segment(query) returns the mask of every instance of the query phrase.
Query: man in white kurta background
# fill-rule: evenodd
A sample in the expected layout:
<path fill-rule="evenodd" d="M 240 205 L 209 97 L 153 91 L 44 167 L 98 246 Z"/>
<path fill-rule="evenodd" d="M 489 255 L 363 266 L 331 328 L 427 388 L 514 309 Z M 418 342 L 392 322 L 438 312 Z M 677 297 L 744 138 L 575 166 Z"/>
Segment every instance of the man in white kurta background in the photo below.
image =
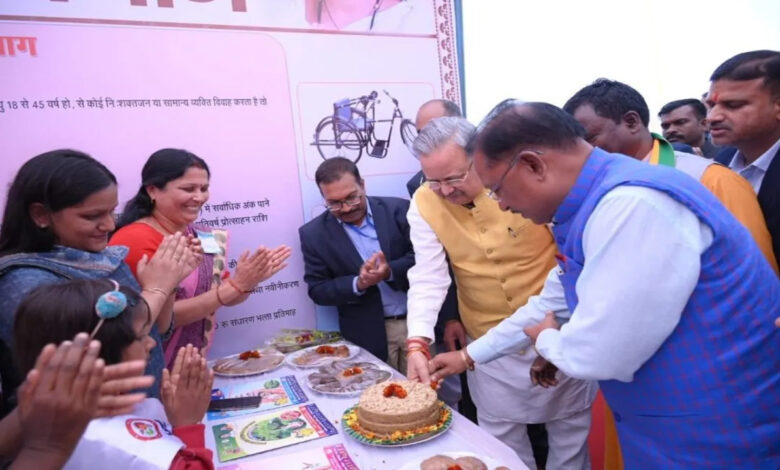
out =
<path fill-rule="evenodd" d="M 407 320 L 410 340 L 421 339 L 428 343 L 433 336 L 433 327 L 450 283 L 446 250 L 458 286 L 458 300 L 461 319 L 469 341 L 480 337 L 540 291 L 548 273 L 554 265 L 555 247 L 550 230 L 518 215 L 502 211 L 496 202 L 489 197 L 464 149 L 475 128 L 463 118 L 442 118 L 431 121 L 421 132 L 413 145 L 428 182 L 414 194 L 408 215 L 416 265 L 409 270 L 408 315 Z M 536 468 L 527 432 L 527 423 L 546 423 L 549 444 L 548 468 L 588 468 L 587 439 L 590 423 L 590 406 L 595 394 L 595 384 L 561 376 L 558 387 L 548 389 L 532 386 L 529 375 L 530 366 L 537 354 L 531 349 L 517 351 L 468 372 L 470 389 L 477 408 L 479 425 L 514 449 L 529 467 Z M 429 380 L 428 362 L 422 351 L 415 351 L 414 344 L 409 350 L 407 376 L 425 382 Z"/>

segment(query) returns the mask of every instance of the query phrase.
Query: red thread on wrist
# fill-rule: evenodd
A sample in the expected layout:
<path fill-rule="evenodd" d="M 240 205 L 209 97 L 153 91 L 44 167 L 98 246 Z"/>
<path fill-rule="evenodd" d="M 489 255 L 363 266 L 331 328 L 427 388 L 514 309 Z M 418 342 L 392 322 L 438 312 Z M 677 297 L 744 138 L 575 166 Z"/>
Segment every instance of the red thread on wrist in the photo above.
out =
<path fill-rule="evenodd" d="M 240 289 L 238 285 L 230 278 L 228 278 L 224 280 L 238 292 L 242 294 L 247 294 L 251 292 L 252 291 L 247 291 Z"/>
<path fill-rule="evenodd" d="M 222 306 L 226 306 L 226 304 L 222 299 L 220 295 L 219 290 L 220 286 L 217 286 L 215 289 L 216 297 L 218 301 L 218 303 Z"/>

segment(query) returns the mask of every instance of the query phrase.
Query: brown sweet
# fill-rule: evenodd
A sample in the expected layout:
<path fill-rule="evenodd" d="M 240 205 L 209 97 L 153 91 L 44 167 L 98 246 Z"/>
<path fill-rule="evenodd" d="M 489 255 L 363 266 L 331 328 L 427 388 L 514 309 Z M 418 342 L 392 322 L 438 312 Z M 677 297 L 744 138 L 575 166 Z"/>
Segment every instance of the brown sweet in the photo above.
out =
<path fill-rule="evenodd" d="M 440 420 L 442 409 L 435 392 L 429 385 L 406 380 L 401 380 L 373 386 L 364 391 L 359 400 L 357 411 L 358 421 L 362 429 L 382 435 L 388 435 L 398 432 L 414 431 L 423 427 L 434 425 Z"/>
<path fill-rule="evenodd" d="M 441 455 L 436 455 L 425 460 L 421 463 L 420 470 L 453 470 L 457 465 L 456 461 L 453 458 Z"/>
<path fill-rule="evenodd" d="M 488 470 L 487 465 L 481 460 L 475 457 L 467 456 L 456 458 L 456 464 L 463 470 Z"/>

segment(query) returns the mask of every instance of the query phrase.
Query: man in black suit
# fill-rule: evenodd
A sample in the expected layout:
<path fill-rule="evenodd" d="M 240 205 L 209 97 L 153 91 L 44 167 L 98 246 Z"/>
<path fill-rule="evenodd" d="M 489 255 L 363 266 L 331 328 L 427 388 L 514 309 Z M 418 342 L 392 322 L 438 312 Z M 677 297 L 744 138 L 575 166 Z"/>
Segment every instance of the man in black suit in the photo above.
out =
<path fill-rule="evenodd" d="M 415 126 L 418 133 L 429 122 L 434 119 L 441 117 L 461 117 L 461 111 L 458 105 L 452 101 L 441 99 L 433 99 L 424 103 L 418 110 L 415 121 Z M 407 189 L 411 197 L 425 180 L 422 170 L 419 170 L 407 183 Z"/>
<path fill-rule="evenodd" d="M 299 233 L 305 264 L 305 280 L 310 298 L 319 305 L 330 305 L 338 308 L 340 330 L 344 337 L 372 353 L 404 374 L 406 370 L 406 292 L 408 288 L 407 271 L 414 263 L 414 253 L 409 237 L 409 227 L 406 217 L 410 201 L 392 197 L 368 197 L 365 192 L 365 185 L 356 165 L 350 160 L 341 157 L 325 160 L 316 171 L 315 178 L 328 210 L 301 227 Z"/>
<path fill-rule="evenodd" d="M 755 190 L 772 239 L 775 258 L 780 257 L 780 51 L 761 50 L 738 54 L 720 65 L 712 74 L 710 90 L 707 97 L 708 120 L 713 141 L 716 145 L 732 146 L 718 153 L 716 161 L 728 166 L 748 180 Z"/>

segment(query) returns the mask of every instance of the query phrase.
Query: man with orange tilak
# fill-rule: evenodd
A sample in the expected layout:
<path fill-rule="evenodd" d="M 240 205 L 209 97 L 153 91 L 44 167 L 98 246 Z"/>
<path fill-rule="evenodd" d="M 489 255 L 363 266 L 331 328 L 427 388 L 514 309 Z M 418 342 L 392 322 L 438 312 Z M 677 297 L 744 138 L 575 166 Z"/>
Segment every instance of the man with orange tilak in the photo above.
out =
<path fill-rule="evenodd" d="M 780 256 L 780 51 L 762 50 L 742 53 L 729 59 L 718 67 L 711 76 L 711 85 L 706 102 L 709 109 L 708 116 L 713 142 L 719 145 L 728 145 L 733 147 L 725 148 L 714 159 L 743 176 L 753 187 L 771 235 L 775 257 Z"/>
<path fill-rule="evenodd" d="M 685 173 L 699 181 L 716 196 L 729 212 L 748 229 L 772 268 L 777 274 L 778 268 L 772 246 L 772 240 L 754 192 L 748 181 L 733 171 L 711 160 L 695 155 L 674 150 L 671 144 L 661 136 L 648 131 L 649 111 L 646 101 L 638 91 L 626 84 L 602 78 L 583 88 L 567 101 L 563 108 L 585 128 L 587 142 L 608 152 L 626 155 L 647 163 L 672 167 Z"/>

